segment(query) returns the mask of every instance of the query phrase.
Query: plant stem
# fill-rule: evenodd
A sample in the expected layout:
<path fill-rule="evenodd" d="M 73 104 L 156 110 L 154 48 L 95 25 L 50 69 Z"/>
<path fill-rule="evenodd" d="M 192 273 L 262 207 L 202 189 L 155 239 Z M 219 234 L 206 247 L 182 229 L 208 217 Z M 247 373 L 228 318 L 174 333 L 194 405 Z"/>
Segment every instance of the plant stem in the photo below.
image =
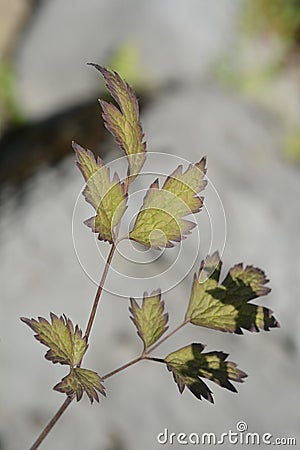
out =
<path fill-rule="evenodd" d="M 116 369 L 108 373 L 103 376 L 101 376 L 102 381 L 103 380 L 107 379 L 120 372 L 142 360 L 144 358 L 142 355 L 132 360 Z"/>
<path fill-rule="evenodd" d="M 100 298 L 112 259 L 114 253 L 116 248 L 115 244 L 112 244 L 106 263 L 99 285 L 96 294 L 94 301 L 89 318 L 87 326 L 85 333 L 85 336 L 88 341 L 96 314 Z M 31 450 L 36 450 L 47 436 L 56 423 L 71 403 L 74 397 L 67 397 L 62 405 L 57 412 L 43 430 L 30 449 Z M 81 362 L 78 365 L 80 368 Z"/>
<path fill-rule="evenodd" d="M 100 377 L 103 381 L 126 369 L 131 366 L 143 360 L 149 360 L 157 362 L 164 363 L 164 359 L 152 357 L 148 355 L 152 352 L 178 331 L 190 321 L 186 320 L 174 329 L 162 339 L 158 342 L 151 348 L 148 351 L 144 352 L 138 357 L 134 359 L 114 370 Z"/>
<path fill-rule="evenodd" d="M 108 256 L 104 270 L 97 290 L 95 298 L 89 318 L 87 326 L 85 333 L 85 337 L 88 341 L 97 310 L 100 298 L 103 288 L 108 272 L 112 259 L 114 253 L 116 249 L 116 248 L 115 244 L 112 244 L 112 246 Z"/>
<path fill-rule="evenodd" d="M 111 377 L 133 365 L 143 360 L 149 360 L 161 363 L 166 362 L 160 358 L 151 357 L 148 355 L 157 348 L 189 322 L 190 321 L 186 320 L 179 325 L 153 346 L 145 353 L 143 353 L 138 357 L 130 361 L 116 369 L 100 377 L 103 381 Z M 68 407 L 71 403 L 74 397 L 67 397 L 62 405 L 41 433 L 33 445 L 29 450 L 36 450 L 40 445 Z M 97 291 L 93 307 L 91 313 L 91 317 L 95 318 L 95 316 L 100 297 L 106 277 L 109 266 L 114 252 L 112 247 L 103 273 L 99 287 Z M 88 327 L 85 335 L 89 336 L 90 332 L 93 322 L 93 320 L 89 320 L 89 324 L 91 324 L 89 328 L 89 334 L 87 335 Z M 100 288 L 101 284 L 102 286 L 101 291 Z M 106 275 L 104 275 L 106 271 Z"/>
<path fill-rule="evenodd" d="M 127 176 L 125 180 L 124 191 L 126 195 L 128 194 L 129 186 L 129 177 Z"/>
<path fill-rule="evenodd" d="M 179 325 L 175 328 L 169 333 L 167 334 L 147 351 L 147 355 L 151 353 L 168 339 L 172 336 L 184 326 L 188 323 L 189 323 L 189 320 L 185 320 Z"/>
<path fill-rule="evenodd" d="M 100 299 L 110 266 L 118 241 L 112 244 L 98 288 L 95 297 L 88 321 L 85 333 L 85 337 L 88 342 L 97 311 Z M 74 397 L 67 397 L 67 398 L 57 412 L 43 430 L 30 449 L 31 450 L 36 450 L 40 445 L 68 407 L 71 403 Z M 102 379 L 108 378 L 122 370 L 123 370 L 141 360 L 142 358 L 141 356 L 133 360 L 103 377 Z M 129 188 L 129 178 L 127 175 L 125 182 L 124 192 L 126 196 Z M 82 361 L 80 361 L 77 367 L 81 366 Z"/>
<path fill-rule="evenodd" d="M 85 333 L 85 337 L 88 341 L 97 310 L 101 294 L 103 290 L 104 285 L 110 266 L 117 244 L 119 241 L 115 242 L 117 243 L 113 243 L 107 259 L 105 267 L 98 287 L 95 298 L 89 318 L 87 326 Z M 127 176 L 125 182 L 124 193 L 127 197 L 129 186 L 129 177 Z"/>
<path fill-rule="evenodd" d="M 153 357 L 147 356 L 145 355 L 143 358 L 144 360 L 148 360 L 161 363 L 165 363 L 164 359 L 160 358 Z"/>
<path fill-rule="evenodd" d="M 74 397 L 67 397 L 64 402 L 58 410 L 57 412 L 52 418 L 47 425 L 43 430 L 29 450 L 36 450 L 40 445 L 54 426 L 71 403 L 72 402 Z"/>

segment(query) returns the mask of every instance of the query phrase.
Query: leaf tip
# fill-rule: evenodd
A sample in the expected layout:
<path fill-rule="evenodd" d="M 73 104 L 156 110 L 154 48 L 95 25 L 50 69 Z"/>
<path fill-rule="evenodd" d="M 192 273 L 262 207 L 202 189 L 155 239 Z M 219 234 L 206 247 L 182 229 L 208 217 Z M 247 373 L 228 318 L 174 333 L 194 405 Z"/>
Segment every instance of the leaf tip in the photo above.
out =
<path fill-rule="evenodd" d="M 32 327 L 32 321 L 35 319 L 31 319 L 24 317 L 20 317 L 20 320 L 27 325 L 31 327 Z"/>

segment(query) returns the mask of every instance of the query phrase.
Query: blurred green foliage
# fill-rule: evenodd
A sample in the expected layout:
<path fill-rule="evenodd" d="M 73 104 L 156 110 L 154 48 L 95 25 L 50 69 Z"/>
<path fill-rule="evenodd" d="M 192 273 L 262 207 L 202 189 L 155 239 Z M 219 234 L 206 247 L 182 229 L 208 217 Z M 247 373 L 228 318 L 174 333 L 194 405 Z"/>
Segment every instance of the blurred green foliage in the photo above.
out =
<path fill-rule="evenodd" d="M 275 33 L 289 45 L 300 44 L 300 0 L 246 0 L 242 23 L 249 32 L 257 33 L 269 31 Z"/>
<path fill-rule="evenodd" d="M 245 8 L 242 19 L 242 23 L 246 30 L 251 35 L 259 35 L 263 36 L 270 34 L 278 38 L 283 46 L 284 51 L 278 61 L 277 69 L 273 71 L 273 76 L 283 70 L 286 62 L 285 57 L 291 50 L 297 53 L 299 59 L 300 41 L 300 0 L 245 0 Z M 283 144 L 283 152 L 285 156 L 290 162 L 300 164 L 300 127 L 291 126 L 287 126 Z M 269 80 L 272 81 L 272 75 Z M 263 74 L 264 70 L 260 72 Z"/>
<path fill-rule="evenodd" d="M 22 121 L 22 116 L 19 108 L 18 108 L 15 96 L 15 81 L 12 69 L 10 64 L 1 60 L 0 65 L 0 133 L 2 129 L 7 122 L 18 122 Z"/>
<path fill-rule="evenodd" d="M 286 136 L 284 146 L 284 152 L 286 156 L 291 162 L 295 163 L 300 164 L 300 127 L 295 129 Z"/>
<path fill-rule="evenodd" d="M 129 84 L 134 85 L 136 89 L 144 90 L 150 86 L 149 76 L 142 68 L 140 57 L 140 52 L 138 46 L 132 42 L 126 41 L 119 46 L 111 56 L 107 62 L 106 66 L 111 70 L 115 71 L 121 74 L 124 79 L 126 79 Z"/>
<path fill-rule="evenodd" d="M 251 68 L 242 65 L 238 65 L 236 58 L 229 58 L 226 60 L 222 60 L 217 63 L 215 69 L 218 80 L 223 84 L 232 88 L 246 95 L 255 95 L 265 89 L 266 85 L 270 83 L 280 68 L 280 64 L 276 61 L 268 62 L 263 65 L 255 65 Z"/>

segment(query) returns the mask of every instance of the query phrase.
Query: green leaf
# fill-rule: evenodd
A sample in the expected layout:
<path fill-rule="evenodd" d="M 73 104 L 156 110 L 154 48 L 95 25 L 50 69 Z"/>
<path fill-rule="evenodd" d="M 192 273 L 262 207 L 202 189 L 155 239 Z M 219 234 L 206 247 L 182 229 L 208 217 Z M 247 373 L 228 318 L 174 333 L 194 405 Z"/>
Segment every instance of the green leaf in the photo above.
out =
<path fill-rule="evenodd" d="M 202 158 L 200 162 L 189 166 L 187 170 L 183 172 L 182 165 L 178 166 L 174 172 L 166 179 L 161 189 L 159 188 L 158 179 L 151 185 L 144 198 L 143 205 L 136 219 L 133 229 L 129 234 L 130 238 L 149 247 L 157 248 L 172 247 L 174 246 L 173 242 L 179 242 L 186 237 L 197 224 L 190 221 L 183 219 L 183 217 L 190 214 L 199 212 L 203 205 L 203 198 L 196 195 L 204 189 L 207 183 L 204 178 L 206 171 L 206 159 Z"/>
<path fill-rule="evenodd" d="M 202 377 L 208 379 L 233 392 L 237 392 L 236 387 L 229 381 L 243 382 L 243 378 L 248 377 L 245 373 L 237 368 L 236 364 L 230 361 L 226 361 L 228 354 L 221 352 L 216 352 L 202 353 L 205 346 L 198 343 L 193 343 L 174 352 L 168 355 L 165 359 L 168 368 L 173 374 L 174 379 L 178 386 L 180 393 L 182 393 L 186 387 L 199 399 L 204 398 L 214 404 L 212 393 L 206 384 L 202 381 Z"/>
<path fill-rule="evenodd" d="M 108 90 L 118 105 L 119 109 L 111 103 L 101 100 L 100 102 L 103 112 L 103 117 L 106 127 L 114 137 L 117 143 L 128 157 L 128 165 L 129 163 L 128 174 L 130 177 L 130 181 L 133 181 L 139 172 L 145 161 L 146 144 L 144 141 L 144 136 L 139 117 L 139 108 L 136 96 L 132 88 L 120 77 L 118 73 L 111 71 L 97 64 L 89 64 L 96 68 L 103 76 Z"/>
<path fill-rule="evenodd" d="M 237 264 L 230 270 L 221 285 L 219 281 L 222 263 L 217 252 L 212 255 L 207 257 L 206 261 L 202 262 L 199 273 L 195 274 L 188 308 L 185 319 L 196 325 L 232 333 L 243 334 L 242 328 L 246 329 L 252 332 L 258 332 L 262 329 L 267 331 L 271 328 L 275 327 L 279 327 L 279 323 L 272 314 L 272 311 L 265 307 L 259 306 L 248 302 L 253 299 L 268 294 L 271 289 L 265 286 L 268 281 L 263 271 L 252 266 L 243 267 L 243 264 Z"/>
<path fill-rule="evenodd" d="M 142 306 L 140 308 L 136 301 L 131 297 L 131 306 L 129 309 L 132 316 L 130 317 L 137 329 L 137 332 L 144 344 L 144 350 L 145 350 L 155 343 L 167 329 L 168 314 L 164 312 L 164 303 L 161 299 L 161 291 L 157 290 L 152 292 L 150 296 L 145 292 L 143 298 Z"/>
<path fill-rule="evenodd" d="M 77 401 L 81 400 L 84 392 L 87 394 L 92 404 L 95 399 L 99 403 L 99 397 L 97 391 L 105 396 L 105 389 L 101 382 L 102 380 L 100 376 L 95 372 L 87 369 L 81 368 L 71 368 L 70 373 L 61 380 L 53 389 L 59 392 L 64 393 L 68 396 L 76 395 Z"/>
<path fill-rule="evenodd" d="M 88 347 L 86 339 L 82 337 L 82 332 L 76 324 L 75 330 L 72 321 L 64 316 L 58 317 L 54 314 L 50 312 L 51 323 L 42 317 L 38 317 L 38 320 L 21 317 L 21 320 L 34 330 L 33 331 L 36 333 L 35 338 L 43 344 L 50 348 L 45 355 L 45 358 L 55 363 L 59 363 L 63 365 L 69 365 L 72 367 L 79 364 Z"/>
<path fill-rule="evenodd" d="M 92 152 L 83 148 L 74 142 L 72 142 L 73 148 L 76 154 L 77 159 L 76 163 L 82 174 L 86 182 L 85 188 L 83 192 L 86 201 L 92 205 L 96 211 L 96 216 L 92 217 L 84 222 L 87 226 L 91 227 L 93 232 L 99 233 L 99 239 L 113 243 L 114 237 L 114 229 L 119 223 L 126 209 L 126 205 L 127 195 L 124 191 L 124 186 L 120 182 L 117 174 L 115 172 L 112 182 L 110 178 L 110 169 L 106 167 L 103 161 L 98 157 L 97 162 Z"/>

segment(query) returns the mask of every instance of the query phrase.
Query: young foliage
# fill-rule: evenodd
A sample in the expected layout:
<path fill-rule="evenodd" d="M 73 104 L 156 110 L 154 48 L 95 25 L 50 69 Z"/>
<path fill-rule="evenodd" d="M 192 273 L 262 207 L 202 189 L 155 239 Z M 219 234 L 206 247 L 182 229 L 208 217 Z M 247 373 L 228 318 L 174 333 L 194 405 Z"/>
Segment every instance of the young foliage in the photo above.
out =
<path fill-rule="evenodd" d="M 34 337 L 43 344 L 49 348 L 49 349 L 45 355 L 45 358 L 54 363 L 59 363 L 63 365 L 68 365 L 73 367 L 80 363 L 88 347 L 86 340 L 82 336 L 82 332 L 76 324 L 75 329 L 72 321 L 64 316 L 58 317 L 54 314 L 50 312 L 51 323 L 42 317 L 38 317 L 38 320 L 22 317 L 21 320 L 29 326 L 36 333 Z"/>
<path fill-rule="evenodd" d="M 268 294 L 271 290 L 264 285 L 268 282 L 263 271 L 252 266 L 243 267 L 243 264 L 238 264 L 232 267 L 229 271 L 223 282 L 219 284 L 220 275 L 222 263 L 217 252 L 212 255 L 207 257 L 206 261 L 202 263 L 199 273 L 194 275 L 194 279 L 188 308 L 185 319 L 194 325 L 201 326 L 232 333 L 243 334 L 242 328 L 252 331 L 258 332 L 262 329 L 267 331 L 271 328 L 275 327 L 279 327 L 279 324 L 268 308 L 249 303 L 252 299 Z M 210 274 L 209 279 L 204 274 Z"/>
<path fill-rule="evenodd" d="M 148 349 L 152 345 L 163 335 L 168 328 L 166 325 L 168 321 L 168 314 L 164 312 L 164 303 L 161 299 L 161 291 L 157 290 L 152 292 L 150 296 L 146 293 L 144 293 L 142 305 L 141 308 L 135 300 L 136 299 L 131 298 L 131 306 L 129 309 L 132 316 L 130 317 L 137 329 L 137 333 L 144 343 L 144 350 Z"/>
<path fill-rule="evenodd" d="M 236 364 L 230 361 L 226 361 L 228 354 L 221 352 L 216 352 L 202 353 L 205 346 L 198 343 L 193 343 L 174 352 L 168 355 L 165 359 L 168 368 L 173 374 L 174 379 L 178 386 L 180 393 L 182 393 L 186 387 L 199 399 L 204 398 L 214 404 L 212 393 L 206 384 L 202 381 L 202 377 L 208 379 L 233 392 L 237 392 L 236 387 L 229 381 L 242 382 L 247 375 L 242 371 L 238 369 Z"/>
<path fill-rule="evenodd" d="M 198 196 L 198 193 L 204 189 L 207 183 L 204 179 L 206 171 L 206 159 L 202 158 L 200 162 L 190 166 L 184 173 L 182 166 L 178 166 L 172 174 L 165 181 L 161 189 L 159 187 L 158 180 L 154 181 L 145 195 L 142 207 L 135 221 L 134 226 L 129 235 L 130 239 L 134 240 L 149 247 L 155 248 L 174 247 L 173 242 L 179 242 L 187 236 L 196 224 L 190 221 L 183 219 L 183 217 L 190 214 L 199 212 L 203 204 L 203 198 Z"/>
<path fill-rule="evenodd" d="M 82 398 L 83 392 L 86 392 L 92 404 L 94 399 L 99 401 L 96 389 L 105 396 L 104 387 L 101 383 L 101 379 L 97 373 L 87 369 L 83 369 L 75 366 L 80 365 L 83 357 L 88 347 L 87 340 L 82 337 L 82 332 L 76 324 L 75 329 L 72 321 L 64 316 L 58 317 L 54 314 L 50 312 L 51 323 L 39 316 L 38 320 L 25 318 L 20 319 L 36 332 L 35 338 L 43 344 L 50 348 L 44 357 L 52 362 L 70 366 L 70 373 L 59 382 L 53 389 L 69 396 L 76 395 L 78 401 Z"/>
<path fill-rule="evenodd" d="M 103 76 L 108 90 L 113 98 L 118 103 L 119 109 L 111 103 L 99 99 L 103 112 L 103 118 L 106 127 L 114 137 L 117 143 L 128 157 L 128 171 L 129 181 L 134 181 L 145 161 L 146 155 L 146 144 L 144 141 L 144 135 L 139 117 L 139 108 L 137 98 L 133 90 L 116 72 L 112 72 L 97 64 L 89 64 L 96 68 Z"/>
<path fill-rule="evenodd" d="M 76 154 L 77 159 L 76 163 L 82 174 L 86 182 L 85 188 L 83 192 L 86 201 L 92 205 L 96 211 L 96 216 L 92 217 L 84 222 L 88 226 L 96 233 L 99 233 L 99 239 L 113 243 L 113 233 L 114 229 L 119 223 L 126 209 L 127 194 L 125 194 L 123 184 L 120 183 L 118 175 L 115 173 L 112 181 L 110 178 L 110 169 L 106 167 L 103 161 L 98 157 L 96 161 L 92 152 L 83 148 L 74 142 L 72 142 L 73 148 Z"/>
<path fill-rule="evenodd" d="M 96 391 L 99 391 L 102 395 L 106 396 L 105 389 L 101 382 L 101 377 L 95 372 L 87 369 L 79 368 L 71 368 L 70 373 L 61 380 L 53 389 L 59 392 L 64 393 L 68 396 L 76 395 L 77 401 L 80 401 L 85 391 L 92 404 L 95 399 L 99 403 L 99 397 Z"/>

